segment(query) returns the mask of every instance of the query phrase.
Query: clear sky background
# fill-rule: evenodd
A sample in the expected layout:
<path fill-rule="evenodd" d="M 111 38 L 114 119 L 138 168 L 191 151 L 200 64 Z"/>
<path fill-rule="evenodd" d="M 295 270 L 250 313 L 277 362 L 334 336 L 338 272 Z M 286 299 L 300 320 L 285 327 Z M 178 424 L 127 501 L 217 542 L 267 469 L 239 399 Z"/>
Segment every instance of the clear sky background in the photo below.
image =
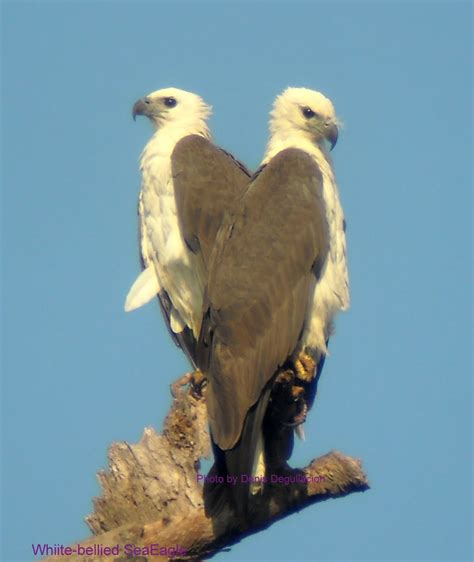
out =
<path fill-rule="evenodd" d="M 95 472 L 107 466 L 106 452 L 111 441 L 138 441 L 145 425 L 159 427 L 170 403 L 169 384 L 188 369 L 185 358 L 170 341 L 156 303 L 128 315 L 123 312 L 124 297 L 139 271 L 135 206 L 140 183 L 137 159 L 152 130 L 146 120 L 131 121 L 131 106 L 136 99 L 161 87 L 174 86 L 197 92 L 215 107 L 211 123 L 216 141 L 255 169 L 266 144 L 268 114 L 274 97 L 289 85 L 318 89 L 331 97 L 345 125 L 333 154 L 348 226 L 352 309 L 339 317 L 316 403 L 306 426 L 307 442 L 298 444 L 292 462 L 297 467 L 334 448 L 362 459 L 373 489 L 367 492 L 313 506 L 217 556 L 215 560 L 466 560 L 471 558 L 472 503 L 471 328 L 472 271 L 471 126 L 471 5 L 467 2 L 333 3 L 218 3 L 3 2 L 2 242 L 3 338 L 2 365 L 2 561 L 32 560 L 31 543 L 71 543 L 90 534 L 82 518 L 92 510 L 92 497 L 100 494 Z"/>

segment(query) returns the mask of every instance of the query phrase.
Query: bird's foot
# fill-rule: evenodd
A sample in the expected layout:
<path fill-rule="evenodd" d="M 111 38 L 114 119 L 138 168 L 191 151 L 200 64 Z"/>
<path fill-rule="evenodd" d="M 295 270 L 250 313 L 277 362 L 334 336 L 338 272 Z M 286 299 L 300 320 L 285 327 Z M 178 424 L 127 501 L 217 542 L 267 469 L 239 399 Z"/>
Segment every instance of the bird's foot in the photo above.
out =
<path fill-rule="evenodd" d="M 189 384 L 191 392 L 194 398 L 198 399 L 202 397 L 204 389 L 207 383 L 207 379 L 199 369 L 193 372 L 189 372 L 185 374 L 176 381 L 170 385 L 170 390 L 173 398 L 177 399 L 181 389 L 185 386 Z"/>
<path fill-rule="evenodd" d="M 281 421 L 281 424 L 287 427 L 295 427 L 302 425 L 306 421 L 306 417 L 308 412 L 308 408 L 306 403 L 303 397 L 298 397 L 294 399 L 293 412 L 289 420 L 285 421 Z M 300 389 L 302 394 L 304 389 Z M 295 390 L 295 386 L 293 390 Z"/>
<path fill-rule="evenodd" d="M 275 383 L 278 385 L 288 385 L 293 382 L 293 377 L 294 375 L 292 370 L 284 370 L 279 373 L 275 379 Z"/>
<path fill-rule="evenodd" d="M 297 427 L 305 422 L 308 409 L 305 399 L 305 392 L 304 388 L 294 383 L 294 379 L 291 386 L 287 387 L 283 396 L 286 400 L 280 405 L 279 414 L 280 412 L 279 421 L 280 424 L 286 427 Z"/>
<path fill-rule="evenodd" d="M 312 357 L 302 351 L 295 360 L 294 363 L 296 377 L 303 382 L 308 383 L 312 381 L 315 375 L 316 364 Z"/>
<path fill-rule="evenodd" d="M 298 398 L 298 412 L 294 417 L 293 422 L 295 426 L 301 426 L 306 421 L 306 417 L 308 412 L 308 408 L 306 403 L 304 399 L 300 398 L 299 400 Z"/>
<path fill-rule="evenodd" d="M 203 395 L 204 390 L 207 385 L 207 379 L 200 369 L 199 369 L 191 373 L 191 377 L 190 384 L 191 392 L 196 399 L 200 399 Z"/>

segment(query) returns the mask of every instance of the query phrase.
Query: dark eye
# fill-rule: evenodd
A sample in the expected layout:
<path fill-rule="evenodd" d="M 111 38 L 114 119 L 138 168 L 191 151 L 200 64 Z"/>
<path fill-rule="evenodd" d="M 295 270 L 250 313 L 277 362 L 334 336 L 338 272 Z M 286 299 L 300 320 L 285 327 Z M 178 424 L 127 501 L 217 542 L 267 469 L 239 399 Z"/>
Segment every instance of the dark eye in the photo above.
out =
<path fill-rule="evenodd" d="M 303 107 L 302 110 L 303 116 L 308 119 L 309 119 L 315 116 L 317 114 L 309 107 Z"/>
<path fill-rule="evenodd" d="M 166 97 L 168 98 L 164 98 L 164 103 L 166 106 L 171 108 L 176 106 L 177 104 L 177 100 L 173 97 Z"/>

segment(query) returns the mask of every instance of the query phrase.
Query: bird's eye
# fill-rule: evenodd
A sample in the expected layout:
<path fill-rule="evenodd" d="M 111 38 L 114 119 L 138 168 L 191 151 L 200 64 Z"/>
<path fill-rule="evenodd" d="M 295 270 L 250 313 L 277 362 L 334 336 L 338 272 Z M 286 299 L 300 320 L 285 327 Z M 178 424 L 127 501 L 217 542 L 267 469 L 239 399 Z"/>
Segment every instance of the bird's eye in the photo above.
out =
<path fill-rule="evenodd" d="M 177 104 L 177 100 L 173 97 L 167 97 L 165 98 L 164 99 L 164 103 L 166 106 L 171 108 L 176 106 Z"/>
<path fill-rule="evenodd" d="M 309 107 L 303 107 L 302 110 L 303 116 L 308 119 L 314 118 L 313 117 L 317 114 Z"/>

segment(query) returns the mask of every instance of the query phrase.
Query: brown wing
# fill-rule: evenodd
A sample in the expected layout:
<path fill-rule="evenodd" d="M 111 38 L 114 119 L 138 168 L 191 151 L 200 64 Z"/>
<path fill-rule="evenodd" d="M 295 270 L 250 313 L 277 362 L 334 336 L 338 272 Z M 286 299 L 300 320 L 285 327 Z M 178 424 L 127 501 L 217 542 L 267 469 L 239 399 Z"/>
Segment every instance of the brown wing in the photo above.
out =
<path fill-rule="evenodd" d="M 184 240 L 193 252 L 201 255 L 206 273 L 211 252 L 225 212 L 233 210 L 236 200 L 240 198 L 246 189 L 251 175 L 245 166 L 228 153 L 213 144 L 202 136 L 190 135 L 179 141 L 172 154 L 172 170 L 177 211 Z"/>
<path fill-rule="evenodd" d="M 314 269 L 323 267 L 328 247 L 328 230 L 322 193 L 322 177 L 319 169 L 308 153 L 295 149 L 286 149 L 273 158 L 250 185 L 233 218 L 227 220 L 220 231 L 209 269 L 209 281 L 204 306 L 205 313 L 197 353 L 198 364 L 209 376 L 209 386 L 207 394 L 208 412 L 213 439 L 221 449 L 228 450 L 239 440 L 247 413 L 258 400 L 266 384 L 295 348 L 303 326 L 310 289 L 314 280 Z"/>
<path fill-rule="evenodd" d="M 231 210 L 236 198 L 241 196 L 249 181 L 250 174 L 243 165 L 226 152 L 218 148 L 202 136 L 190 135 L 179 141 L 172 154 L 172 173 L 178 216 L 183 237 L 189 247 L 198 257 L 196 268 L 203 277 L 203 286 L 207 281 L 207 261 L 214 245 L 217 233 L 225 212 Z M 170 317 L 174 308 L 169 296 L 163 288 L 158 295 L 161 308 L 171 336 L 175 343 L 182 348 L 190 360 L 195 366 L 196 342 L 191 329 L 186 326 L 181 333 L 174 333 L 170 326 Z M 143 233 L 143 212 L 141 200 L 139 203 L 139 214 L 140 240 L 143 268 L 150 264 L 149 253 L 146 246 L 147 240 Z"/>

